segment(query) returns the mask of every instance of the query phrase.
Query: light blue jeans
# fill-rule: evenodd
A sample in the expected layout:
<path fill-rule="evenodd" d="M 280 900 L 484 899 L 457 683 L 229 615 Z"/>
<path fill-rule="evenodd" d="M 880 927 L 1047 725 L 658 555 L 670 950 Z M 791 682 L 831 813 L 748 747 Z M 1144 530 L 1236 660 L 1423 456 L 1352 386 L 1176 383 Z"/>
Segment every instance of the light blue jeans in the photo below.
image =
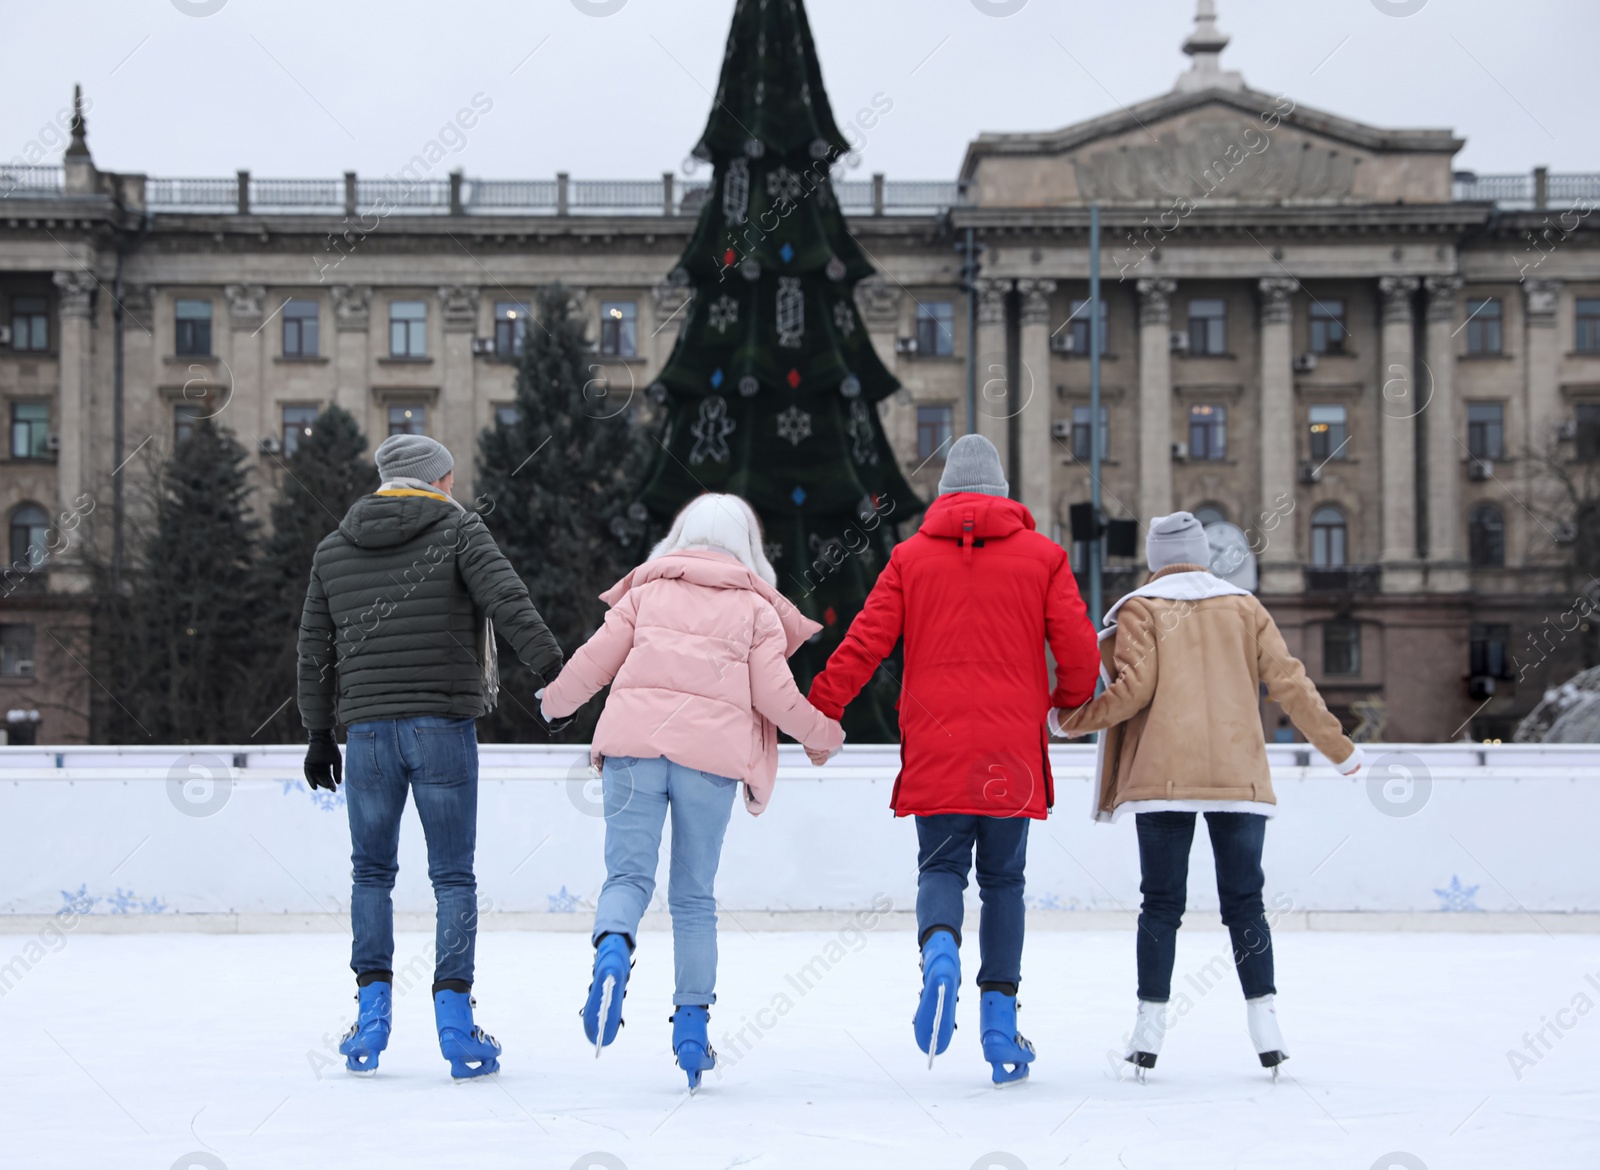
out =
<path fill-rule="evenodd" d="M 713 1005 L 717 962 L 716 911 L 713 887 L 738 784 L 733 779 L 681 766 L 666 758 L 618 757 L 607 757 L 603 771 L 606 879 L 598 900 L 593 939 L 614 932 L 636 942 L 639 923 L 653 896 L 664 822 L 670 809 L 672 828 L 668 897 L 673 929 L 675 970 L 675 1005 Z"/>

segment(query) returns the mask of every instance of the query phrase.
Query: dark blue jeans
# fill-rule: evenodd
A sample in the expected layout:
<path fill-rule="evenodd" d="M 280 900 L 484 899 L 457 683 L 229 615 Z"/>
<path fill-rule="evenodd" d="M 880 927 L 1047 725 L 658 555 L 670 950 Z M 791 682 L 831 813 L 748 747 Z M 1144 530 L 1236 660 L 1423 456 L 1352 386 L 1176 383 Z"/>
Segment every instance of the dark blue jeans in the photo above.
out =
<path fill-rule="evenodd" d="M 1141 863 L 1143 906 L 1139 917 L 1136 949 L 1139 999 L 1162 1004 L 1170 1000 L 1177 934 L 1186 906 L 1188 866 L 1196 819 L 1194 812 L 1153 812 L 1135 816 Z M 1213 848 L 1222 921 L 1229 930 L 1237 974 L 1247 1000 L 1275 993 L 1271 936 L 1263 905 L 1264 876 L 1261 866 L 1266 816 L 1248 813 L 1206 812 L 1205 817 Z M 1199 976 L 1203 990 L 1210 990 L 1212 974 L 1204 970 Z"/>
<path fill-rule="evenodd" d="M 392 978 L 394 944 L 392 892 L 398 869 L 397 856 L 400 822 L 410 790 L 424 831 L 437 907 L 434 991 L 442 985 L 466 992 L 472 984 L 478 913 L 474 871 L 478 770 L 477 744 L 474 720 L 424 716 L 357 723 L 348 728 L 344 777 L 352 842 L 353 885 L 351 911 L 353 941 L 351 966 L 359 979 L 376 975 Z"/>
<path fill-rule="evenodd" d="M 1024 937 L 1024 875 L 1029 819 L 951 814 L 916 817 L 919 842 L 917 914 L 919 943 L 936 927 L 947 927 L 960 939 L 964 912 L 963 897 L 976 846 L 976 872 L 982 906 L 979 938 L 981 959 L 977 983 L 1018 985 Z"/>

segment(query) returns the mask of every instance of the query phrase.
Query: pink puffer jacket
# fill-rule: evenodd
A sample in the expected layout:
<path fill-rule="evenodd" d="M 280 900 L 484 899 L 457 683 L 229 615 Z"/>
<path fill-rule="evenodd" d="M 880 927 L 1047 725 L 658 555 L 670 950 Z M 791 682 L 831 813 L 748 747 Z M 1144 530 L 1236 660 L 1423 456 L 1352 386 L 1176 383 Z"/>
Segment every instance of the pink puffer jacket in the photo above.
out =
<path fill-rule="evenodd" d="M 641 565 L 600 597 L 612 607 L 603 625 L 570 659 L 543 696 L 544 710 L 555 719 L 571 714 L 608 683 L 614 683 L 594 736 L 592 754 L 596 764 L 605 756 L 666 757 L 680 765 L 744 781 L 748 811 L 758 815 L 768 804 L 777 771 L 777 727 L 809 748 L 830 751 L 843 744 L 841 725 L 813 708 L 797 689 L 786 659 L 820 628 L 730 554 L 692 548 L 660 556 Z"/>

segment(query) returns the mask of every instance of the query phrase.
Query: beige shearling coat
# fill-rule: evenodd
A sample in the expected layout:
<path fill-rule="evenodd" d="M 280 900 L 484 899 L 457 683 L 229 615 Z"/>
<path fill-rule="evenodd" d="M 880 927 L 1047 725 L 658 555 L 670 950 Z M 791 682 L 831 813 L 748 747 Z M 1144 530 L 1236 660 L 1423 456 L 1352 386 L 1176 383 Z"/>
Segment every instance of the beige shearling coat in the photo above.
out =
<path fill-rule="evenodd" d="M 1105 819 L 1121 804 L 1137 801 L 1247 801 L 1275 805 L 1259 705 L 1260 683 L 1309 741 L 1342 771 L 1354 771 L 1360 757 L 1259 600 L 1250 594 L 1230 593 L 1193 600 L 1130 596 L 1118 608 L 1115 636 L 1102 641 L 1102 655 L 1111 683 L 1101 695 L 1075 710 L 1061 713 L 1062 730 L 1072 732 L 1105 731 L 1096 816 Z M 1177 564 L 1151 575 L 1152 583 L 1178 573 L 1206 573 L 1197 583 L 1211 578 L 1202 565 Z"/>

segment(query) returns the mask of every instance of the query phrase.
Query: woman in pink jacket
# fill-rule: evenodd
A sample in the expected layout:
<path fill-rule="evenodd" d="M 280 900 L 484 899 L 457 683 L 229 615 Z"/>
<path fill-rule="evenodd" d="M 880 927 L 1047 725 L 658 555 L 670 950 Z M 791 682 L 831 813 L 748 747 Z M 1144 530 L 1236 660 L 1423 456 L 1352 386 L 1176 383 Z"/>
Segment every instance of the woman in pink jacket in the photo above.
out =
<path fill-rule="evenodd" d="M 674 935 L 675 977 L 673 1048 L 693 1090 L 716 1059 L 707 1039 L 708 1007 L 715 1002 L 716 920 L 713 885 L 737 787 L 743 782 L 746 809 L 759 815 L 770 800 L 776 774 L 778 728 L 816 752 L 834 752 L 844 741 L 841 726 L 812 707 L 796 687 L 786 659 L 820 629 L 778 592 L 754 510 L 736 495 L 706 494 L 686 506 L 648 560 L 601 596 L 611 607 L 603 626 L 571 659 L 541 697 L 546 719 L 566 718 L 609 682 L 613 685 L 593 738 L 592 759 L 603 766 L 607 877 L 599 897 L 593 934 L 596 954 L 593 982 L 582 1015 L 586 1034 L 598 1051 L 615 1039 L 640 920 L 653 895 L 663 823 L 671 811 L 672 852 L 668 896 Z"/>

